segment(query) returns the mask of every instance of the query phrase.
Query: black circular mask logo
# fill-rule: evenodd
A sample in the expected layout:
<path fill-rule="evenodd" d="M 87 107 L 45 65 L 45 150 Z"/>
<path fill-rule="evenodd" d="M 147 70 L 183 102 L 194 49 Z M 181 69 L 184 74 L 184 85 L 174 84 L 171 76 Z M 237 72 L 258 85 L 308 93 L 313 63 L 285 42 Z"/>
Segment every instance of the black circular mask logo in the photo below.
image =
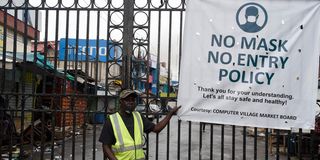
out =
<path fill-rule="evenodd" d="M 255 33 L 260 31 L 266 26 L 268 19 L 268 15 L 264 7 L 259 4 L 255 3 L 246 3 L 239 8 L 236 15 L 236 20 L 239 27 L 245 32 L 251 33 Z"/>

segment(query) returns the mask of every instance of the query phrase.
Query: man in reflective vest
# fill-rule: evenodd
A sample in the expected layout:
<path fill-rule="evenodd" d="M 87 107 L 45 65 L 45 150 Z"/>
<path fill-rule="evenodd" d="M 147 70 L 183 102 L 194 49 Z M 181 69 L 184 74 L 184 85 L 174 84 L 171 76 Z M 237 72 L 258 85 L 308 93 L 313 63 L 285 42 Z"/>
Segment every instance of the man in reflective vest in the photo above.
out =
<path fill-rule="evenodd" d="M 99 141 L 102 142 L 104 154 L 108 159 L 113 160 L 141 160 L 145 159 L 143 149 L 143 133 L 147 133 L 152 132 L 158 133 L 167 125 L 171 118 L 173 114 L 177 112 L 180 107 L 176 107 L 171 110 L 163 120 L 156 124 L 151 123 L 146 117 L 140 115 L 140 113 L 135 111 L 136 105 L 135 101 L 138 95 L 135 91 L 127 89 L 121 92 L 119 96 L 120 98 L 120 110 L 116 113 L 109 116 L 102 130 Z"/>

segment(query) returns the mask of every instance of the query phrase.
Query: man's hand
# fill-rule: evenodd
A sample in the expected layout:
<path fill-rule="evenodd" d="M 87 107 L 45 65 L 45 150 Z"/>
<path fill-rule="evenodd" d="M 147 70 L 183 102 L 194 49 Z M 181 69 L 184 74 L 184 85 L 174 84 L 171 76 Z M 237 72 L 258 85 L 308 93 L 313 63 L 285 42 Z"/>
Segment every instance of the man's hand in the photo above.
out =
<path fill-rule="evenodd" d="M 177 114 L 176 113 L 181 107 L 180 105 L 179 107 L 175 107 L 168 113 L 164 119 L 163 119 L 158 123 L 157 123 L 153 129 L 153 132 L 158 133 L 167 125 L 171 118 L 173 114 Z"/>
<path fill-rule="evenodd" d="M 170 113 L 168 114 L 175 115 L 177 111 L 182 107 L 180 106 L 176 107 L 175 107 L 169 112 Z"/>
<path fill-rule="evenodd" d="M 103 147 L 104 155 L 110 160 L 117 160 L 117 159 L 114 154 L 111 148 L 111 145 L 103 145 Z"/>

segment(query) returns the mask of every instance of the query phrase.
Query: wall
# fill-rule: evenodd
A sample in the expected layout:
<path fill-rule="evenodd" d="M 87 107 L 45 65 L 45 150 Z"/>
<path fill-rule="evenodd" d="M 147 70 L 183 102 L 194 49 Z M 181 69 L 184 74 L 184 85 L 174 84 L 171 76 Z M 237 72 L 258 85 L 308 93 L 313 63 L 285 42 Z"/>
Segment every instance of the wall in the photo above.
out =
<path fill-rule="evenodd" d="M 6 51 L 9 52 L 13 52 L 14 50 L 14 31 L 10 29 L 8 31 L 7 29 L 6 41 L 7 39 L 6 46 Z M 24 36 L 20 34 L 17 34 L 17 46 L 16 51 L 19 52 L 23 52 L 24 50 Z M 27 41 L 27 53 L 31 52 L 31 39 L 28 38 Z M 0 46 L 1 48 L 1 43 Z M 4 43 L 3 45 L 5 45 Z"/>
<path fill-rule="evenodd" d="M 87 106 L 87 98 L 83 97 L 73 97 L 74 99 L 73 101 L 71 96 L 64 96 L 60 99 L 59 106 L 60 106 L 59 109 L 61 109 L 63 111 L 71 111 L 72 109 L 75 111 L 79 111 L 74 113 L 75 115 L 76 126 L 77 124 L 78 126 L 84 124 L 85 120 L 85 116 L 83 112 L 82 114 L 81 112 L 86 110 Z M 71 126 L 73 125 L 74 115 L 70 112 L 59 112 L 58 114 L 57 112 L 56 122 L 56 126 L 62 127 L 63 126 Z M 72 88 L 71 89 L 71 84 L 69 81 L 66 86 L 66 93 L 69 94 L 73 93 L 74 92 Z M 59 84 L 61 86 L 60 89 L 62 89 L 63 85 Z M 62 90 L 57 90 L 58 92 Z M 61 94 L 61 91 L 60 93 L 57 94 Z M 74 107 L 76 108 L 71 108 Z"/>

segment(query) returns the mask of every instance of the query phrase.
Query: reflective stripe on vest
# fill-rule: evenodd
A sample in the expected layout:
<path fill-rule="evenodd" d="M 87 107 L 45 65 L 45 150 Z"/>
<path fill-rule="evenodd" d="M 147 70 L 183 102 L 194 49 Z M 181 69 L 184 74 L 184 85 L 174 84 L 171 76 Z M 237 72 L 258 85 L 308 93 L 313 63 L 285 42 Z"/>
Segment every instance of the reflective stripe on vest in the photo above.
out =
<path fill-rule="evenodd" d="M 114 121 L 114 125 L 119 142 L 119 148 L 112 148 L 112 149 L 115 153 L 119 152 L 123 152 L 128 151 L 142 149 L 143 147 L 143 145 L 141 144 L 130 146 L 125 147 L 123 139 L 123 136 L 121 132 L 118 116 L 116 115 L 119 113 L 114 114 L 110 115 L 110 118 Z M 142 125 L 142 120 L 138 112 L 133 112 L 134 116 L 138 122 L 138 126 L 141 134 L 141 143 L 143 142 L 143 138 L 142 134 L 143 132 Z"/>
<path fill-rule="evenodd" d="M 119 140 L 120 147 L 119 151 L 115 151 L 118 152 L 123 152 L 123 150 L 125 150 L 123 139 L 122 133 L 121 132 L 118 118 L 117 114 L 114 114 L 109 117 L 113 119 L 115 123 L 114 123 L 116 130 Z"/>
<path fill-rule="evenodd" d="M 142 121 L 141 117 L 138 112 L 133 112 L 133 113 L 135 116 L 137 118 L 139 127 L 140 133 L 143 133 L 142 125 Z M 141 136 L 141 142 L 143 142 L 143 136 Z"/>
<path fill-rule="evenodd" d="M 141 149 L 144 147 L 141 145 L 137 145 L 135 146 L 131 146 L 125 147 L 118 149 L 112 148 L 113 152 L 123 152 L 137 149 Z"/>

